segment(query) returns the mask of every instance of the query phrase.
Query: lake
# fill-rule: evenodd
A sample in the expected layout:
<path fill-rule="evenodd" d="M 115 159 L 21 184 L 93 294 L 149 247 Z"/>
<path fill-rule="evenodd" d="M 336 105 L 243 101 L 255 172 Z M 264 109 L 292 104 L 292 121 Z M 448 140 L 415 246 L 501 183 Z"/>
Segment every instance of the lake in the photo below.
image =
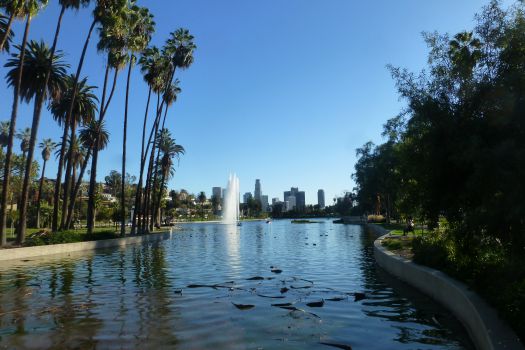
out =
<path fill-rule="evenodd" d="M 316 223 L 294 224 L 287 220 L 245 222 L 241 227 L 216 224 L 185 224 L 175 228 L 171 239 L 162 242 L 12 263 L 0 267 L 0 349 L 40 349 L 44 348 L 77 349 L 161 349 L 333 349 L 346 347 L 355 349 L 473 349 L 467 333 L 451 314 L 430 299 L 387 274 L 376 265 L 373 255 L 373 241 L 377 237 L 363 226 L 334 224 L 329 220 L 320 219 Z"/>

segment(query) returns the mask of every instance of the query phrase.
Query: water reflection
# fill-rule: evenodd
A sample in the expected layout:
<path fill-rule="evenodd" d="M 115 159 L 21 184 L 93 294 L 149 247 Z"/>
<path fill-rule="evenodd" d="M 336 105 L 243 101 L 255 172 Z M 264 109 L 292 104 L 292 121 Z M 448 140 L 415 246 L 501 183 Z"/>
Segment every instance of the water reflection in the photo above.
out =
<path fill-rule="evenodd" d="M 270 224 L 262 222 L 246 223 L 240 228 L 234 225 L 187 225 L 175 232 L 170 240 L 160 243 L 131 246 L 124 249 L 110 249 L 88 254 L 38 260 L 0 268 L 0 347 L 22 349 L 57 348 L 125 348 L 230 349 L 263 348 L 316 349 L 325 341 L 351 345 L 353 349 L 460 349 L 472 346 L 456 320 L 452 319 L 430 300 L 409 288 L 377 268 L 373 258 L 372 242 L 374 237 L 357 226 L 334 225 L 330 222 L 303 225 L 277 220 Z M 365 292 L 366 298 L 358 303 L 353 300 L 353 292 Z M 323 307 L 313 308 L 307 304 L 324 299 Z M 291 303 L 288 309 L 271 306 L 276 303 Z M 250 309 L 240 310 L 234 305 L 251 305 Z M 187 288 L 192 284 L 201 288 Z"/>

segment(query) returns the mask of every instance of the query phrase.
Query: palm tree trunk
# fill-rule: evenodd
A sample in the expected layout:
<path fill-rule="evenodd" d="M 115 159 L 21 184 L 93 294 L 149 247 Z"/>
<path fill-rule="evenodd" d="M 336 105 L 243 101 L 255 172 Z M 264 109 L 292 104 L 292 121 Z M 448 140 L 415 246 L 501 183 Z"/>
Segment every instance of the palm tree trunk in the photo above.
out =
<path fill-rule="evenodd" d="M 77 181 L 76 182 L 74 189 L 71 193 L 70 203 L 69 205 L 68 214 L 66 222 L 66 229 L 70 229 L 72 226 L 73 215 L 75 204 L 75 200 L 77 197 L 82 182 L 83 176 L 87 167 L 92 152 L 91 149 L 89 149 L 83 164 Z"/>
<path fill-rule="evenodd" d="M 151 211 L 152 213 L 152 217 L 155 216 L 156 223 L 158 223 L 158 212 L 160 208 L 161 194 L 162 188 L 159 188 L 158 197 L 160 197 L 156 200 L 154 202 L 155 205 L 153 206 Z M 157 186 L 157 179 L 158 169 L 160 157 L 160 147 L 157 151 L 154 174 L 153 188 L 155 189 Z M 167 113 L 168 109 L 168 105 L 166 104 L 164 108 L 164 115 L 161 130 L 164 129 Z"/>
<path fill-rule="evenodd" d="M 141 158 L 139 179 L 135 196 L 135 209 L 133 213 L 131 232 L 131 234 L 136 234 L 137 218 L 137 214 L 140 213 L 141 207 L 142 186 L 143 180 L 143 176 L 144 162 L 145 158 L 144 153 L 145 140 L 147 120 L 150 100 L 151 96 L 151 88 L 150 86 L 148 93 L 147 103 L 146 108 L 144 119 L 142 136 L 141 153 Z M 140 228 L 140 215 L 138 215 L 139 219 L 139 223 L 138 225 Z"/>
<path fill-rule="evenodd" d="M 126 198 L 125 191 L 126 169 L 126 152 L 127 130 L 128 108 L 129 91 L 129 87 L 132 67 L 134 58 L 133 55 L 130 55 L 130 59 L 127 77 L 126 89 L 125 106 L 124 122 L 123 131 L 123 143 L 122 166 L 121 194 L 121 237 L 125 236 L 126 222 L 125 214 L 126 212 Z"/>
<path fill-rule="evenodd" d="M 164 171 L 163 172 L 159 189 L 159 193 L 156 205 L 157 210 L 156 211 L 156 220 L 158 225 L 160 226 L 161 222 L 160 217 L 160 208 L 162 197 L 163 190 L 165 183 L 166 175 Z"/>
<path fill-rule="evenodd" d="M 43 165 L 40 182 L 39 183 L 39 187 L 37 199 L 37 206 L 36 227 L 40 229 L 40 216 L 41 202 L 44 179 L 45 172 L 47 161 L 48 160 L 44 159 Z"/>
<path fill-rule="evenodd" d="M 7 195 L 9 187 L 13 144 L 15 131 L 21 82 L 23 64 L 25 56 L 25 49 L 31 21 L 31 15 L 27 15 L 23 39 L 21 47 L 19 69 L 14 94 L 8 141 L 4 167 L 4 178 L 2 186 L 2 194 L 0 210 L 0 245 L 5 247 L 6 241 L 6 223 Z"/>
<path fill-rule="evenodd" d="M 154 164 L 155 146 L 158 134 L 159 126 L 159 116 L 160 114 L 157 106 L 157 115 L 154 127 L 154 134 L 152 144 L 152 148 L 150 154 L 150 158 L 147 175 L 146 184 L 146 202 L 144 210 L 145 215 L 146 219 L 146 224 L 144 228 L 145 230 L 149 228 L 149 232 L 153 231 L 153 218 L 151 209 L 153 206 L 153 197 L 155 189 L 152 180 Z M 160 107 L 162 109 L 162 103 Z"/>
<path fill-rule="evenodd" d="M 8 38 L 14 18 L 14 14 L 15 13 L 11 14 L 8 21 L 6 30 L 4 35 L 1 40 L 0 45 L 0 52 L 4 50 L 3 49 Z"/>
<path fill-rule="evenodd" d="M 27 222 L 27 215 L 28 197 L 30 182 L 31 171 L 38 130 L 45 91 L 44 89 L 36 98 L 35 102 L 29 147 L 27 155 L 26 163 L 20 202 L 20 208 L 19 225 L 17 235 L 17 244 L 21 244 L 24 242 L 25 238 Z"/>
<path fill-rule="evenodd" d="M 62 174 L 65 152 L 65 147 L 67 140 L 67 133 L 69 125 L 77 91 L 77 87 L 79 76 L 80 76 L 87 49 L 93 30 L 97 22 L 94 20 L 91 25 L 86 39 L 84 45 L 75 77 L 74 79 L 73 90 L 68 113 L 67 113 L 65 122 L 61 148 L 58 166 L 57 177 L 55 185 L 53 218 L 52 225 L 52 230 L 56 231 L 58 227 L 59 204 Z"/>
<path fill-rule="evenodd" d="M 96 178 L 98 155 L 99 150 L 98 145 L 98 135 L 94 141 L 93 152 L 91 167 L 90 181 L 88 195 L 87 222 L 87 230 L 88 234 L 92 234 L 94 229 L 95 221 L 95 204 Z M 99 115 L 99 122 L 102 122 L 116 87 L 118 72 L 117 68 L 115 71 L 113 81 L 113 85 L 107 102 L 104 107 L 104 102 L 106 90 L 107 82 L 107 73 L 104 84 L 103 96 L 101 104 L 101 112 Z"/>
<path fill-rule="evenodd" d="M 63 230 L 67 215 L 69 194 L 70 194 L 71 182 L 71 173 L 74 166 L 73 161 L 74 154 L 72 148 L 75 143 L 76 133 L 76 125 L 77 121 L 74 115 L 71 121 L 70 119 L 71 130 L 70 143 L 69 150 L 67 154 L 68 159 L 67 160 L 66 171 L 64 181 L 64 189 L 62 205 L 62 212 L 60 224 L 59 229 Z"/>

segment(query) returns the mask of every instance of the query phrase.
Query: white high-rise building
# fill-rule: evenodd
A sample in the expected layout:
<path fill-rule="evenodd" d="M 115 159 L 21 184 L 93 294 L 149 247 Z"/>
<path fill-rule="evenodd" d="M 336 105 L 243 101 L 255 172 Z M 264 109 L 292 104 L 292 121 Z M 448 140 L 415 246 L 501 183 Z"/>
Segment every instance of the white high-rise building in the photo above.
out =
<path fill-rule="evenodd" d="M 325 207 L 325 194 L 323 189 L 319 189 L 318 192 L 318 204 L 320 209 L 324 209 Z"/>
<path fill-rule="evenodd" d="M 292 195 L 291 195 L 287 197 L 288 206 L 288 210 L 294 210 L 296 207 L 296 197 Z"/>

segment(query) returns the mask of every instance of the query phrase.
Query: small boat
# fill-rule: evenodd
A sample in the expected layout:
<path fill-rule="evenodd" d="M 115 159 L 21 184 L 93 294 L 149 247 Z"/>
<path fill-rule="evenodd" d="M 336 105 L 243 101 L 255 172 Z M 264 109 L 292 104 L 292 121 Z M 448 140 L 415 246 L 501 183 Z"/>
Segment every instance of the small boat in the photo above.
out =
<path fill-rule="evenodd" d="M 237 226 L 242 226 L 242 223 L 241 222 L 237 222 Z"/>
<path fill-rule="evenodd" d="M 266 223 L 268 223 L 268 224 L 272 222 L 269 218 L 267 221 L 266 219 Z"/>

